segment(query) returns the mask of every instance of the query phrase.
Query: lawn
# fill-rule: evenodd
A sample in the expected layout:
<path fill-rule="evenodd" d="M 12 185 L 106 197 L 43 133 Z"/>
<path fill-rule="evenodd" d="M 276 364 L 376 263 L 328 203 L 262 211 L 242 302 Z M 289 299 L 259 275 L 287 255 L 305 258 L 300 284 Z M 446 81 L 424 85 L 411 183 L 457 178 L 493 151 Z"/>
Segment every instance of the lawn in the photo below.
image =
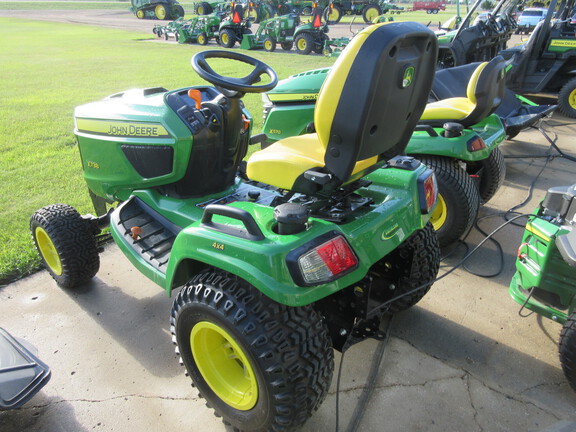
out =
<path fill-rule="evenodd" d="M 78 151 L 73 133 L 73 111 L 74 107 L 129 88 L 161 86 L 171 89 L 205 83 L 191 70 L 190 57 L 201 48 L 194 45 L 168 44 L 154 41 L 153 35 L 69 24 L 28 21 L 12 19 L 0 19 L 3 35 L 0 60 L 0 78 L 3 90 L 0 102 L 0 194 L 3 198 L 0 207 L 0 285 L 34 271 L 39 265 L 39 260 L 33 247 L 28 228 L 29 217 L 37 209 L 45 205 L 62 202 L 74 206 L 82 213 L 92 212 L 91 204 L 83 181 Z M 294 54 L 257 52 L 253 51 L 249 54 L 268 63 L 283 77 L 305 70 L 330 65 L 335 61 L 318 55 L 304 56 Z M 255 132 L 261 129 L 261 100 L 259 95 L 247 95 L 245 101 L 256 122 Z"/>

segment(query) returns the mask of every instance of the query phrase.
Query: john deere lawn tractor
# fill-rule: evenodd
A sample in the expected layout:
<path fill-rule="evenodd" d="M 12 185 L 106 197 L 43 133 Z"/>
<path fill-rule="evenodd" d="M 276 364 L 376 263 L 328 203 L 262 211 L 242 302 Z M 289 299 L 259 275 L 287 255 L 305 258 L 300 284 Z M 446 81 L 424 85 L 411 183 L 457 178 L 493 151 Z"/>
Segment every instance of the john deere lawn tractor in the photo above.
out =
<path fill-rule="evenodd" d="M 131 0 L 131 6 L 130 11 L 139 19 L 145 19 L 174 20 L 178 18 L 184 17 L 185 13 L 183 7 L 175 0 Z"/>
<path fill-rule="evenodd" d="M 245 16 L 243 4 L 238 3 L 230 3 L 231 10 L 227 18 L 224 18 L 219 25 L 219 44 L 226 48 L 232 48 L 237 42 L 241 43 L 245 34 L 252 34 L 251 28 L 251 24 L 254 19 L 249 16 Z"/>
<path fill-rule="evenodd" d="M 476 219 L 480 201 L 488 202 L 504 182 L 505 172 L 504 158 L 498 147 L 506 135 L 502 121 L 497 115 L 491 114 L 498 106 L 504 93 L 503 69 L 506 65 L 500 56 L 491 61 L 478 64 L 466 83 L 464 94 L 428 104 L 406 147 L 406 153 L 420 160 L 434 169 L 439 185 L 439 203 L 432 217 L 432 221 L 442 246 L 449 246 L 467 234 Z M 264 95 L 264 131 L 271 142 L 289 136 L 302 134 L 315 129 L 314 111 L 318 92 L 329 73 L 330 68 L 322 68 L 297 74 L 281 81 L 277 87 Z"/>
<path fill-rule="evenodd" d="M 438 273 L 440 252 L 436 235 L 428 221 L 436 203 L 437 191 L 434 172 L 403 151 L 424 109 L 436 62 L 437 44 L 434 34 L 422 24 L 405 22 L 371 26 L 358 35 L 333 66 L 318 97 L 315 113 L 316 133 L 286 138 L 255 152 L 244 162 L 248 144 L 264 142 L 265 136 L 251 136 L 251 118 L 240 99 L 245 93 L 270 91 L 277 83 L 275 71 L 260 61 L 231 50 L 203 51 L 192 57 L 193 69 L 213 86 L 189 87 L 171 91 L 161 88 L 126 91 L 75 109 L 75 127 L 85 178 L 96 202 L 109 201 L 114 209 L 102 216 L 82 216 L 69 205 L 57 204 L 41 208 L 31 218 L 31 232 L 47 269 L 60 286 L 71 289 L 90 280 L 98 271 L 99 259 L 95 236 L 107 225 L 116 244 L 140 272 L 170 293 L 177 292 L 170 315 L 171 329 L 182 361 L 203 398 L 225 422 L 242 431 L 292 430 L 305 422 L 320 405 L 328 392 L 333 373 L 333 349 L 341 350 L 368 337 L 381 337 L 380 322 L 382 315 L 411 307 L 423 297 Z M 224 62 L 253 66 L 253 70 L 241 79 L 216 73 Z"/>
<path fill-rule="evenodd" d="M 509 291 L 513 299 L 524 308 L 531 310 L 562 325 L 559 344 L 560 361 L 565 375 L 572 388 L 576 391 L 576 184 L 571 186 L 554 187 L 549 190 L 541 203 L 527 223 L 523 237 L 517 253 L 516 272 L 511 281 Z"/>

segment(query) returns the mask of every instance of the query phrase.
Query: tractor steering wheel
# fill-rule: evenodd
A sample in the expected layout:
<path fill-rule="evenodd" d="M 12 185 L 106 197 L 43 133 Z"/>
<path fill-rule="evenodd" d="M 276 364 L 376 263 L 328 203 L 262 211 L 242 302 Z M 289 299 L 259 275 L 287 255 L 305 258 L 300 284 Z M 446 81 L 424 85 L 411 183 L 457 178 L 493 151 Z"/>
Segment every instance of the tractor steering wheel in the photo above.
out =
<path fill-rule="evenodd" d="M 260 61 L 247 55 L 231 51 L 208 50 L 197 53 L 193 56 L 191 61 L 193 69 L 197 72 L 199 76 L 217 87 L 229 91 L 224 93 L 229 97 L 240 97 L 245 93 L 260 93 L 268 91 L 274 88 L 278 81 L 277 75 L 271 67 Z M 240 78 L 229 77 L 223 76 L 217 73 L 208 65 L 207 59 L 214 58 L 228 59 L 243 62 L 255 67 L 247 76 Z M 264 74 L 269 76 L 270 82 L 266 84 L 258 85 L 253 85 L 258 82 Z"/>

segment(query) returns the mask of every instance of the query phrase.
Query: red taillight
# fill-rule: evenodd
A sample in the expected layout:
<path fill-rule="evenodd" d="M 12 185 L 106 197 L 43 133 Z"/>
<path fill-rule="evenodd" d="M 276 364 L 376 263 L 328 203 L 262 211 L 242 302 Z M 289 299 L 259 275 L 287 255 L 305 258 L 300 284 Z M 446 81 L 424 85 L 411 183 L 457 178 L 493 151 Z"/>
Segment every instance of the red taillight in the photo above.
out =
<path fill-rule="evenodd" d="M 418 178 L 418 188 L 421 212 L 425 214 L 429 213 L 435 204 L 437 199 L 438 192 L 438 188 L 435 175 L 432 170 L 428 169 Z"/>
<path fill-rule="evenodd" d="M 305 253 L 298 258 L 298 266 L 303 279 L 306 284 L 316 284 L 331 281 L 337 276 L 356 267 L 358 263 L 358 260 L 351 248 L 342 236 L 337 236 Z"/>
<path fill-rule="evenodd" d="M 485 143 L 481 137 L 477 136 L 468 141 L 467 144 L 468 151 L 472 152 L 484 149 L 486 147 Z"/>

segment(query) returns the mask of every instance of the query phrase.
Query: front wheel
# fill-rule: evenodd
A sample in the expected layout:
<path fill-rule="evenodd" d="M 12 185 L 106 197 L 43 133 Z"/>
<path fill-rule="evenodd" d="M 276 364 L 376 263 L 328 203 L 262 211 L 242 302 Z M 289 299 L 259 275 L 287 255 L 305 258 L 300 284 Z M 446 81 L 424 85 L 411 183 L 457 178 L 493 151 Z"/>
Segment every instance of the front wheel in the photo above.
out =
<path fill-rule="evenodd" d="M 34 243 L 40 255 L 47 270 L 61 288 L 74 288 L 88 282 L 98 271 L 100 262 L 95 237 L 87 223 L 73 207 L 63 204 L 57 204 L 44 207 L 34 213 L 30 221 L 30 228 Z"/>
<path fill-rule="evenodd" d="M 137 18 L 140 19 L 144 19 L 145 15 L 145 12 L 142 10 L 137 10 L 136 15 Z"/>
<path fill-rule="evenodd" d="M 435 172 L 438 183 L 438 198 L 437 205 L 431 216 L 430 220 L 437 233 L 441 248 L 450 245 L 467 234 L 475 220 L 479 209 L 480 197 L 478 189 L 465 170 L 458 166 L 458 162 L 450 158 L 426 155 L 416 157 Z"/>
<path fill-rule="evenodd" d="M 161 4 L 160 4 L 155 7 L 155 15 L 157 19 L 162 20 L 167 19 L 167 11 L 165 6 Z"/>
<path fill-rule="evenodd" d="M 576 78 L 574 78 L 567 82 L 561 89 L 558 95 L 558 107 L 561 113 L 567 117 L 572 118 L 576 118 Z"/>
<path fill-rule="evenodd" d="M 207 401 L 208 406 L 214 409 L 216 416 L 222 416 L 224 421 L 241 430 L 287 430 L 303 424 L 319 406 L 326 396 L 332 378 L 334 362 L 328 331 L 319 314 L 310 306 L 290 307 L 274 302 L 248 283 L 232 275 L 216 269 L 206 269 L 191 280 L 174 300 L 171 317 L 171 327 L 182 361 L 199 392 Z"/>
<path fill-rule="evenodd" d="M 576 391 L 576 313 L 572 313 L 568 318 L 564 324 L 560 335 L 559 346 L 559 354 L 561 366 L 565 376 L 571 387 Z"/>
<path fill-rule="evenodd" d="M 264 40 L 263 45 L 264 49 L 269 52 L 271 52 L 275 51 L 276 47 L 276 41 L 275 39 L 271 37 L 268 37 Z"/>
<path fill-rule="evenodd" d="M 208 43 L 208 38 L 206 33 L 205 32 L 201 32 L 197 37 L 197 42 L 201 45 L 207 45 Z"/>

